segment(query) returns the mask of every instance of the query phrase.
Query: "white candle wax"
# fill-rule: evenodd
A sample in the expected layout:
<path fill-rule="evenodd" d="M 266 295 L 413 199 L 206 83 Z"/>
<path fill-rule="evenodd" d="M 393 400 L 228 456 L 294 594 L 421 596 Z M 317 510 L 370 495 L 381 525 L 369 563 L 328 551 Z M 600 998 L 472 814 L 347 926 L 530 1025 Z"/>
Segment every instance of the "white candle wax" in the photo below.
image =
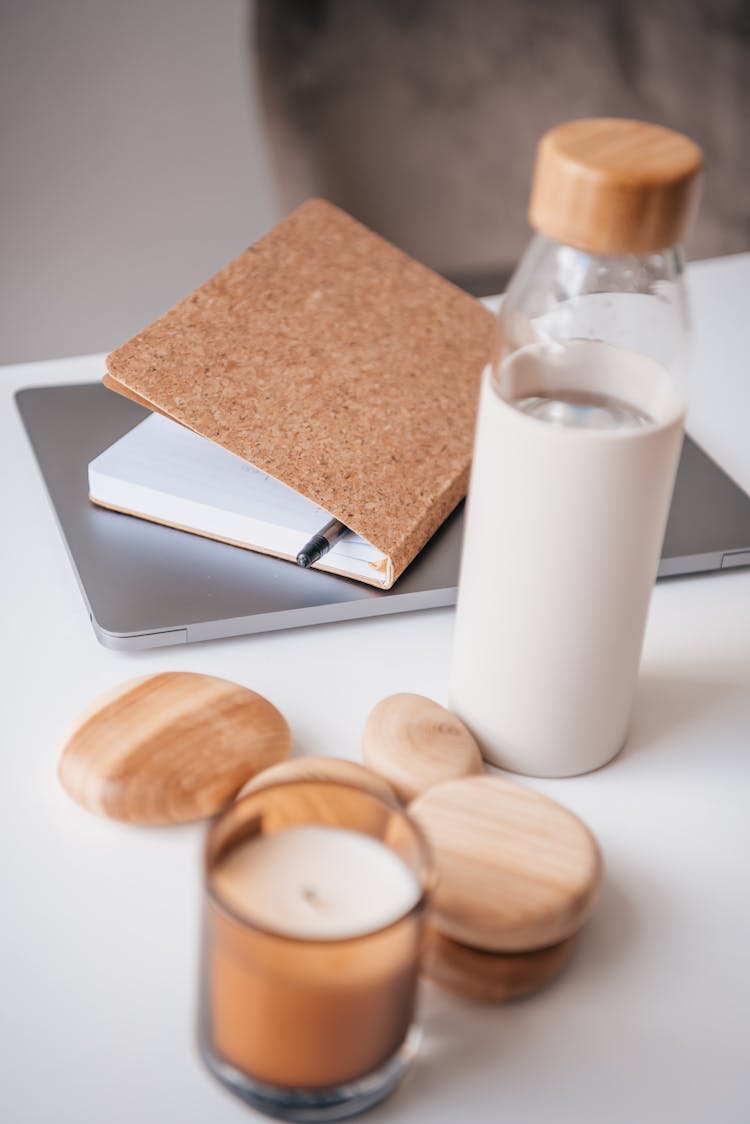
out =
<path fill-rule="evenodd" d="M 396 853 L 375 838 L 354 831 L 317 825 L 296 826 L 271 835 L 253 838 L 239 845 L 222 860 L 214 874 L 213 885 L 218 898 L 243 919 L 282 935 L 311 940 L 334 940 L 359 936 L 386 926 L 406 914 L 417 902 L 421 893 L 415 876 Z"/>

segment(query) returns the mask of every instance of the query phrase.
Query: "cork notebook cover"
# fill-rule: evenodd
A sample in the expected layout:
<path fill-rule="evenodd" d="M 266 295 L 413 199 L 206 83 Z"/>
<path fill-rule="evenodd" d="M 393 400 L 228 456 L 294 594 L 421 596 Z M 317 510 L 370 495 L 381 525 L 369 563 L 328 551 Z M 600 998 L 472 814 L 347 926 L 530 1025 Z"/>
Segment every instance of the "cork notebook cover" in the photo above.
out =
<path fill-rule="evenodd" d="M 374 583 L 389 588 L 466 493 L 480 376 L 490 351 L 495 319 L 479 303 L 324 200 L 309 200 L 175 307 L 108 357 L 105 385 L 169 417 L 243 459 L 336 516 L 388 559 L 387 573 Z"/>

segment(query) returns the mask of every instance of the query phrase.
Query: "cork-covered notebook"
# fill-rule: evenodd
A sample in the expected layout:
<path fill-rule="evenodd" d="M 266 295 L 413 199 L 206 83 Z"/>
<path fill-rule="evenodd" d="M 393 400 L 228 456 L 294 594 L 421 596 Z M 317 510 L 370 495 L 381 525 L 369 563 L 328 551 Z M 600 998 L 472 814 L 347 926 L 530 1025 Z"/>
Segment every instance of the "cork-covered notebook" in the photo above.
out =
<path fill-rule="evenodd" d="M 374 551 L 363 571 L 349 575 L 388 589 L 466 493 L 480 376 L 490 351 L 495 319 L 476 301 L 324 200 L 309 200 L 172 309 L 108 357 L 104 384 L 191 430 L 307 500 L 313 509 L 335 515 Z M 214 533 L 171 518 L 130 510 L 201 533 Z M 347 572 L 332 562 L 333 551 L 316 563 L 316 568 Z M 288 557 L 286 550 L 233 539 L 243 545 Z"/>

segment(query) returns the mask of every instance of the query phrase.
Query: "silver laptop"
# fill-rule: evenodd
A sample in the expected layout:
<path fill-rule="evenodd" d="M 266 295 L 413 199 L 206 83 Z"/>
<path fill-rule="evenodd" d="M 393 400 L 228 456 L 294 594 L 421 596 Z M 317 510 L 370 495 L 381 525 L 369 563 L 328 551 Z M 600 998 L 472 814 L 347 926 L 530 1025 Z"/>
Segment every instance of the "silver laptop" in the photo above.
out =
<path fill-rule="evenodd" d="M 93 506 L 87 499 L 87 466 L 90 461 L 141 420 L 148 411 L 96 384 L 21 389 L 15 396 L 97 636 L 109 648 L 134 650 L 454 604 L 462 535 L 462 508 L 452 515 L 390 591 L 381 591 L 326 573 L 300 569 L 293 564 Z M 660 578 L 750 564 L 750 500 L 692 440 L 685 441 L 659 572 Z"/>

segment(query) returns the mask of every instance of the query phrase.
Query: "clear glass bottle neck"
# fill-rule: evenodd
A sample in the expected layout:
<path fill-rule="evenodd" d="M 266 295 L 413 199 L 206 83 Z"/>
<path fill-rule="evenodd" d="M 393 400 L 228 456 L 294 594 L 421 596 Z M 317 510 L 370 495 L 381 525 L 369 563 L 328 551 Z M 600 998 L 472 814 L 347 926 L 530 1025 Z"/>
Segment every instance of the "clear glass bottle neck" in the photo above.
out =
<path fill-rule="evenodd" d="M 506 354 L 534 342 L 562 343 L 572 339 L 595 339 L 618 347 L 643 353 L 663 365 L 684 388 L 689 332 L 689 315 L 684 282 L 684 257 L 680 246 L 655 253 L 635 255 L 597 255 L 535 235 L 510 282 L 500 313 L 501 350 Z"/>

